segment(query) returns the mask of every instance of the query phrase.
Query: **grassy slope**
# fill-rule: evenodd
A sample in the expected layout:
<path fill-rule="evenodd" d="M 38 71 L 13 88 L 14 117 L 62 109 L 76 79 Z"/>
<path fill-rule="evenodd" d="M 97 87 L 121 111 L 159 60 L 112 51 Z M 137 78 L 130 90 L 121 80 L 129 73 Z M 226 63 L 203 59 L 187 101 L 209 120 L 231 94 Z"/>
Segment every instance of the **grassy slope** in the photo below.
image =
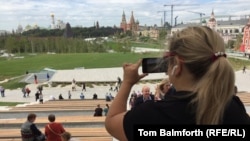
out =
<path fill-rule="evenodd" d="M 30 72 L 36 72 L 41 70 L 47 67 L 49 68 L 56 69 L 71 69 L 79 67 L 92 68 L 97 68 L 116 67 L 120 66 L 125 62 L 134 62 L 138 60 L 140 58 L 150 56 L 159 56 L 159 53 L 148 53 L 144 54 L 126 53 L 81 53 L 77 54 L 53 54 L 55 55 L 49 54 L 29 55 L 25 55 L 24 58 L 14 59 L 5 60 L 3 59 L 0 60 L 0 66 L 5 66 L 0 68 L 0 80 L 5 80 L 3 79 L 8 78 L 25 74 L 26 70 Z"/>

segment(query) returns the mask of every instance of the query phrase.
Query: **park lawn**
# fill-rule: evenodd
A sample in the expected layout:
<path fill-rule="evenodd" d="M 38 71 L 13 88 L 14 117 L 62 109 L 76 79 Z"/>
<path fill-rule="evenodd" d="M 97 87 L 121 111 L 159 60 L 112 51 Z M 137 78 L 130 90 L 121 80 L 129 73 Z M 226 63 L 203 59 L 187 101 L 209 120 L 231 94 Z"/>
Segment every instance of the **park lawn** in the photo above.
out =
<path fill-rule="evenodd" d="M 133 63 L 141 58 L 148 57 L 158 57 L 162 55 L 162 53 L 129 53 L 82 53 L 60 54 L 41 54 L 31 55 L 29 54 L 19 55 L 19 58 L 6 59 L 0 58 L 0 65 L 1 66 L 0 73 L 0 81 L 11 78 L 23 75 L 27 71 L 31 73 L 39 72 L 45 68 L 58 69 L 71 69 L 83 67 L 86 68 L 102 68 L 117 67 L 121 67 L 123 63 L 128 62 Z M 229 58 L 229 62 L 230 61 L 235 71 L 242 69 L 245 64 L 249 70 L 250 64 L 249 60 L 244 60 Z"/>
<path fill-rule="evenodd" d="M 139 47 L 148 48 L 152 48 L 161 49 L 162 48 L 161 45 L 160 45 L 153 43 L 143 43 L 139 42 L 141 43 L 136 42 L 132 42 L 131 45 L 134 47 Z"/>
<path fill-rule="evenodd" d="M 24 102 L 0 102 L 0 106 L 15 106 L 19 104 L 24 104 Z"/>
<path fill-rule="evenodd" d="M 38 72 L 44 69 L 44 68 L 59 69 L 72 69 L 81 67 L 88 68 L 98 68 L 117 67 L 121 67 L 124 62 L 129 62 L 133 63 L 140 59 L 140 58 L 147 57 L 156 57 L 162 55 L 159 53 L 142 53 L 144 54 L 138 53 L 74 53 L 70 54 L 45 54 L 29 55 L 25 55 L 16 59 L 12 58 L 13 59 L 1 59 L 0 62 L 0 66 L 4 66 L 0 68 L 0 81 L 6 79 L 7 79 L 25 74 L 27 70 L 30 73 L 34 72 Z"/>

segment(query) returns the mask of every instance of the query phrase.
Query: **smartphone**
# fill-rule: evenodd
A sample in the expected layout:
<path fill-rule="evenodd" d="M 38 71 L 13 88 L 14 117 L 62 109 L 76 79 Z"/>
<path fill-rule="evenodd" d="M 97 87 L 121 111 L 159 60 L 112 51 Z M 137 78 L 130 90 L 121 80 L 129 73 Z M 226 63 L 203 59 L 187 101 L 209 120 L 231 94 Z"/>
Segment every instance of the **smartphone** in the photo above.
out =
<path fill-rule="evenodd" d="M 142 61 L 142 72 L 145 73 L 160 73 L 167 72 L 167 68 L 168 66 L 167 61 L 163 58 L 143 58 Z"/>

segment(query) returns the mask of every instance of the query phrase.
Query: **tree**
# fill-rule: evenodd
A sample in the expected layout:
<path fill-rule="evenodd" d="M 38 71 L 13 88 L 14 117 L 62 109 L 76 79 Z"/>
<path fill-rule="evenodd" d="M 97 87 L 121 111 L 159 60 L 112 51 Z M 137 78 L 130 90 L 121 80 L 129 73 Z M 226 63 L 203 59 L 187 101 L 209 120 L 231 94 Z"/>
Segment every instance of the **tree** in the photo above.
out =
<path fill-rule="evenodd" d="M 167 30 L 166 29 L 163 29 L 159 30 L 159 39 L 161 40 L 165 40 L 167 35 Z"/>
<path fill-rule="evenodd" d="M 71 27 L 69 23 L 67 23 L 66 26 L 63 36 L 67 38 L 69 38 L 73 37 L 73 33 L 71 29 Z"/>
<path fill-rule="evenodd" d="M 234 48 L 235 50 L 239 50 L 242 42 L 243 35 L 241 33 L 236 36 L 236 41 L 234 43 Z"/>

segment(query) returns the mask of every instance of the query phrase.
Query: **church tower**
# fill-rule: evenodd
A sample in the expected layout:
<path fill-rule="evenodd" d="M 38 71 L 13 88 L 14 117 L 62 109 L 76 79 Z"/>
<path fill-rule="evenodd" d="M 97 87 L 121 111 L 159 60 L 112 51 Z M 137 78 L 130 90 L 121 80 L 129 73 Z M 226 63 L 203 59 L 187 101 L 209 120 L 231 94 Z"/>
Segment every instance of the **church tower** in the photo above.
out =
<path fill-rule="evenodd" d="M 214 15 L 214 12 L 213 9 L 209 20 L 207 24 L 207 26 L 216 31 L 217 26 L 217 22 Z"/>
<path fill-rule="evenodd" d="M 126 17 L 124 12 L 123 10 L 122 19 L 122 20 L 120 24 L 120 28 L 122 28 L 124 32 L 129 31 L 133 32 L 131 33 L 136 33 L 137 30 L 138 32 L 139 27 L 139 23 L 138 19 L 136 22 L 133 14 L 133 12 L 132 10 L 130 20 L 127 24 L 126 19 Z"/>
<path fill-rule="evenodd" d="M 124 32 L 126 31 L 127 27 L 126 17 L 124 12 L 123 10 L 122 19 L 122 20 L 120 24 L 120 28 L 122 28 Z"/>
<path fill-rule="evenodd" d="M 131 12 L 130 23 L 130 29 L 131 31 L 135 31 L 136 29 L 135 21 L 133 13 L 133 11 Z"/>

